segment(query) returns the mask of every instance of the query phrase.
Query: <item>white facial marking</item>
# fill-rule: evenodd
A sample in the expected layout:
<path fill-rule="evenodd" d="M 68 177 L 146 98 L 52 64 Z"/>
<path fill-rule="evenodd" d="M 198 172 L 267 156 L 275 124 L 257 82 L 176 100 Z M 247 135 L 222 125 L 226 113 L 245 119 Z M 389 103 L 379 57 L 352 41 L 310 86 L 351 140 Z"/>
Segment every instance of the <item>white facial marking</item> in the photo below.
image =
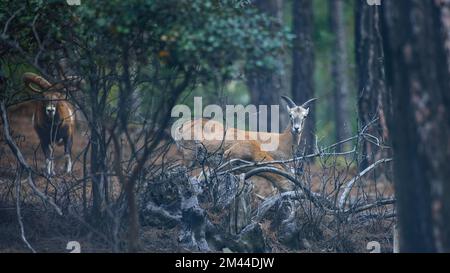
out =
<path fill-rule="evenodd" d="M 46 110 L 46 114 L 51 117 L 55 117 L 54 116 L 56 112 L 56 108 L 55 105 L 51 104 L 47 106 L 45 110 Z"/>

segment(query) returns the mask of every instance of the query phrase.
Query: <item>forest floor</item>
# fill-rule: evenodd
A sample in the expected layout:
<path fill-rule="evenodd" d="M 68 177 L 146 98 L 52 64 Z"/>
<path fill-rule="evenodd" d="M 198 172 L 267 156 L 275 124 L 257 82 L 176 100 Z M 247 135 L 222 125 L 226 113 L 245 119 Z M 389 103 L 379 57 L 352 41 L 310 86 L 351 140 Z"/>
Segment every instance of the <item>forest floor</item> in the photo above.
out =
<path fill-rule="evenodd" d="M 68 241 L 79 241 L 83 252 L 112 252 L 111 247 L 106 243 L 108 239 L 102 239 L 100 235 L 93 232 L 86 232 L 87 228 L 79 228 L 84 221 L 67 216 L 60 217 L 50 213 L 43 213 L 28 205 L 41 202 L 31 191 L 26 183 L 22 183 L 22 217 L 26 236 L 32 246 L 39 252 L 70 252 L 66 248 Z M 29 250 L 22 241 L 19 223 L 17 219 L 15 190 L 13 186 L 16 175 L 16 160 L 2 139 L 3 131 L 0 135 L 0 252 L 28 252 Z M 87 132 L 79 128 L 74 136 L 73 155 L 74 163 L 72 175 L 67 175 L 63 173 L 64 160 L 62 147 L 57 147 L 55 154 L 56 170 L 58 179 L 52 182 L 43 177 L 36 176 L 35 181 L 37 186 L 44 192 L 57 200 L 76 200 L 80 202 L 80 192 L 83 187 L 83 168 L 82 159 L 88 143 Z M 15 140 L 27 161 L 34 169 L 42 171 L 44 158 L 39 145 L 39 140 L 33 128 L 31 120 L 33 107 L 29 104 L 23 104 L 9 112 L 11 129 Z M 178 243 L 178 227 L 169 229 L 160 227 L 144 226 L 141 229 L 141 244 L 143 252 L 183 252 Z M 362 230 L 354 236 L 362 241 L 378 240 L 389 243 L 389 234 L 385 234 L 385 229 L 375 227 Z M 385 181 L 381 183 L 368 183 L 368 192 L 382 192 L 388 196 L 393 193 L 392 185 Z M 280 245 L 269 237 L 270 244 L 273 252 L 289 252 L 294 251 Z M 313 184 L 312 190 L 320 190 L 320 176 L 317 175 Z M 258 191 L 266 196 L 270 191 L 266 185 Z M 320 167 L 315 164 L 311 166 L 311 172 L 320 173 Z M 365 251 L 365 244 L 362 244 L 354 250 Z M 262 222 L 262 229 L 270 229 L 269 224 Z M 356 169 L 347 173 L 350 179 L 352 175 L 356 175 Z M 389 244 L 384 246 L 389 249 Z"/>

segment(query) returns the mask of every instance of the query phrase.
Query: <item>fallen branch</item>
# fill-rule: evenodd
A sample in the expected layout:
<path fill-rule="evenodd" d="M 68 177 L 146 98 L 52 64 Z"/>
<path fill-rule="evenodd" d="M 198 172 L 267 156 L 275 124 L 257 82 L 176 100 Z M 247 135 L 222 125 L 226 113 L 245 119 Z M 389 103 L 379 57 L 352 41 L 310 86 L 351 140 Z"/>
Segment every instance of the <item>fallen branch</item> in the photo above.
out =
<path fill-rule="evenodd" d="M 337 210 L 331 201 L 330 201 L 321 195 L 310 190 L 299 181 L 291 174 L 287 172 L 274 167 L 260 167 L 251 170 L 245 174 L 245 179 L 248 179 L 253 176 L 262 173 L 267 172 L 279 175 L 289 180 L 299 187 L 306 197 L 318 207 L 325 209 L 329 211 L 335 211 Z"/>
<path fill-rule="evenodd" d="M 396 200 L 395 198 L 390 198 L 392 199 L 384 199 L 378 200 L 373 203 L 368 204 L 352 209 L 345 211 L 345 213 L 359 213 L 376 207 L 390 205 L 395 204 Z"/>
<path fill-rule="evenodd" d="M 339 209 L 344 209 L 345 204 L 353 187 L 353 186 L 357 181 L 360 178 L 366 174 L 380 164 L 389 162 L 393 160 L 392 158 L 387 158 L 389 159 L 381 159 L 372 164 L 362 171 L 348 182 L 347 182 L 343 192 L 339 200 Z"/>
<path fill-rule="evenodd" d="M 252 221 L 256 222 L 260 222 L 265 216 L 268 211 L 278 202 L 285 199 L 299 199 L 305 196 L 302 192 L 294 191 L 290 191 L 288 192 L 284 192 L 278 195 L 276 195 L 266 199 L 256 210 L 256 214 L 252 217 Z"/>
<path fill-rule="evenodd" d="M 168 211 L 162 207 L 157 205 L 154 203 L 148 200 L 145 206 L 145 210 L 148 212 L 159 215 L 161 217 L 165 218 L 165 219 L 170 221 L 174 221 L 178 223 L 181 223 L 182 218 L 181 213 L 174 214 Z"/>

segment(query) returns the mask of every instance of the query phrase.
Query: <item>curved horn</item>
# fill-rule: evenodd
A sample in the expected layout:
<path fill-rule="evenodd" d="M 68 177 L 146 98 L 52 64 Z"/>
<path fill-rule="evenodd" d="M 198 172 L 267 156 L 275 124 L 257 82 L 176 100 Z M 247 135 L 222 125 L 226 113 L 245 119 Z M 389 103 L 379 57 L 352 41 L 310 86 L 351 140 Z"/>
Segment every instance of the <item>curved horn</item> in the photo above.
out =
<path fill-rule="evenodd" d="M 282 95 L 281 98 L 284 99 L 287 104 L 288 104 L 289 108 L 292 108 L 297 106 L 293 101 L 293 100 L 286 96 Z"/>
<path fill-rule="evenodd" d="M 34 73 L 29 72 L 25 72 L 23 76 L 23 80 L 25 84 L 28 88 L 34 92 L 38 93 L 42 93 L 43 89 L 45 90 L 51 88 L 52 86 L 49 82 L 42 77 Z M 41 89 L 36 88 L 30 84 L 34 84 L 40 87 Z"/>
<path fill-rule="evenodd" d="M 317 100 L 317 98 L 313 98 L 311 99 L 310 99 L 301 105 L 302 107 L 306 107 L 307 105 L 313 101 Z"/>

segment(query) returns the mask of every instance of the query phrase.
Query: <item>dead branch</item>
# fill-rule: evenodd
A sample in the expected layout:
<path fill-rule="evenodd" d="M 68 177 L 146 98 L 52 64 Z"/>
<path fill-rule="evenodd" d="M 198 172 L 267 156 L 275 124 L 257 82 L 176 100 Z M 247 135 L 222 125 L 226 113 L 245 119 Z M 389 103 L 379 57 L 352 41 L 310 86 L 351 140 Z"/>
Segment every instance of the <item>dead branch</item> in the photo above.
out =
<path fill-rule="evenodd" d="M 304 196 L 305 195 L 300 192 L 296 191 L 290 191 L 288 192 L 284 192 L 279 195 L 273 196 L 269 198 L 267 198 L 261 205 L 260 204 L 256 210 L 256 214 L 253 216 L 252 221 L 255 222 L 259 222 L 263 219 L 266 214 L 274 205 L 282 200 L 287 199 L 300 199 L 304 197 Z"/>
<path fill-rule="evenodd" d="M 22 240 L 29 249 L 34 253 L 36 253 L 36 252 L 26 238 L 23 221 L 22 222 L 22 217 L 20 203 L 20 195 L 21 187 L 20 174 L 17 180 L 16 178 L 15 184 L 16 182 L 16 207 L 17 217 L 20 228 L 21 234 L 21 238 Z"/>
<path fill-rule="evenodd" d="M 291 174 L 277 168 L 273 167 L 262 167 L 256 168 L 251 170 L 245 174 L 245 180 L 255 175 L 262 173 L 267 173 L 267 172 L 279 175 L 289 180 L 299 187 L 308 199 L 312 202 L 318 207 L 330 210 L 337 210 L 331 202 L 321 195 L 310 190 L 298 180 Z"/>
<path fill-rule="evenodd" d="M 390 205 L 395 204 L 396 200 L 395 198 L 390 198 L 388 199 L 384 199 L 378 200 L 373 203 L 363 205 L 358 207 L 354 209 L 350 209 L 346 211 L 344 212 L 346 213 L 359 213 L 364 211 L 369 210 L 376 207 Z"/>
<path fill-rule="evenodd" d="M 339 209 L 344 209 L 345 204 L 347 200 L 351 190 L 352 189 L 354 184 L 363 176 L 380 164 L 389 162 L 393 160 L 392 158 L 387 158 L 389 159 L 381 159 L 372 164 L 362 171 L 356 176 L 346 183 L 346 185 L 342 194 L 339 200 Z"/>
<path fill-rule="evenodd" d="M 168 211 L 161 206 L 157 205 L 153 202 L 151 201 L 147 201 L 145 207 L 144 211 L 145 213 L 149 212 L 153 215 L 154 214 L 158 215 L 163 218 L 169 221 L 174 221 L 178 223 L 181 223 L 182 218 L 181 213 L 174 214 Z"/>

